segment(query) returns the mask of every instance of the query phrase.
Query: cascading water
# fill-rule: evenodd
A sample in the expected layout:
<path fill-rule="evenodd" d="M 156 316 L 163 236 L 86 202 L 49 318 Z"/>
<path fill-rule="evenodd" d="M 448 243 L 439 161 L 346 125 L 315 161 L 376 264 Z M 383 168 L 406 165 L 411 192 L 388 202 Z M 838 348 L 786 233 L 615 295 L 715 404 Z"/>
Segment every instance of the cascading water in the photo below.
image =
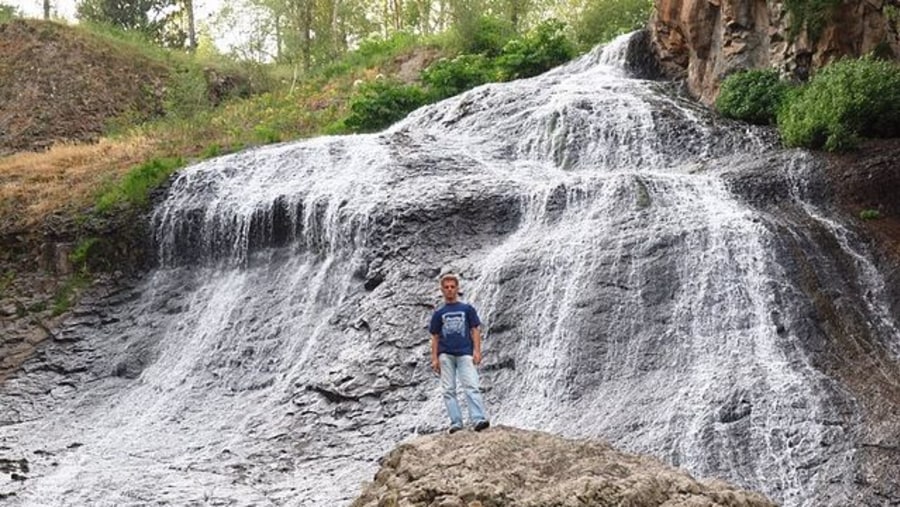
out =
<path fill-rule="evenodd" d="M 181 173 L 152 217 L 160 265 L 137 289 L 112 296 L 62 331 L 51 367 L 29 367 L 2 388 L 0 451 L 30 455 L 32 479 L 3 485 L 14 505 L 240 504 L 333 505 L 348 502 L 375 470 L 377 458 L 408 436 L 442 429 L 446 423 L 435 377 L 429 372 L 426 321 L 438 294 L 435 276 L 449 268 L 462 273 L 464 298 L 478 306 L 486 323 L 484 385 L 493 422 L 608 440 L 625 449 L 652 454 L 701 476 L 716 476 L 765 493 L 786 506 L 845 505 L 859 494 L 849 473 L 855 468 L 854 400 L 813 362 L 789 310 L 802 295 L 781 263 L 781 243 L 772 217 L 736 196 L 724 172 L 762 159 L 781 160 L 768 131 L 724 122 L 679 96 L 668 84 L 628 78 L 615 58 L 631 40 L 626 38 L 537 78 L 484 86 L 419 111 L 382 134 L 325 138 L 247 151 L 194 165 Z M 874 333 L 896 341 L 897 324 L 882 312 Z"/>

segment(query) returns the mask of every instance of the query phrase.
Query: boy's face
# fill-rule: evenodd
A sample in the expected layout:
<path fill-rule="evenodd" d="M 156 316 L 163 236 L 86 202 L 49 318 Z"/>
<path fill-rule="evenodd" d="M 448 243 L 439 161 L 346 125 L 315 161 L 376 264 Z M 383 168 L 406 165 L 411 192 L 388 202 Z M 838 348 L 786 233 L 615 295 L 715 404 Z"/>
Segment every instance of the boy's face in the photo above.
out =
<path fill-rule="evenodd" d="M 445 301 L 450 302 L 455 302 L 458 296 L 458 284 L 455 280 L 450 279 L 444 280 L 441 284 L 441 290 Z"/>

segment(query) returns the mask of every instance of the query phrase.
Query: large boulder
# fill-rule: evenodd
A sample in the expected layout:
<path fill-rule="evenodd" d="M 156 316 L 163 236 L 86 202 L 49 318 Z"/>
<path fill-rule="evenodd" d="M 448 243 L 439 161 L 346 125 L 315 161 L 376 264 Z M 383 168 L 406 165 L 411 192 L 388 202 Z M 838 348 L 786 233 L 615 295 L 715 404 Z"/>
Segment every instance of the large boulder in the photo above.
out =
<path fill-rule="evenodd" d="M 397 506 L 462 507 L 515 505 L 520 506 L 584 506 L 595 505 L 691 507 L 735 506 L 750 507 L 776 505 L 759 494 L 742 490 L 720 481 L 698 481 L 683 471 L 665 465 L 653 458 L 623 453 L 602 442 L 582 440 L 569 440 L 545 433 L 500 426 L 478 433 L 466 431 L 448 435 L 425 436 L 399 446 L 384 458 L 374 480 L 353 503 L 353 507 Z"/>
<path fill-rule="evenodd" d="M 668 75 L 686 78 L 688 88 L 693 95 L 708 104 L 715 100 L 721 81 L 735 70 L 754 68 L 776 68 L 787 77 L 803 81 L 817 69 L 843 56 L 857 57 L 872 52 L 896 58 L 900 53 L 900 40 L 897 23 L 891 19 L 885 8 L 891 3 L 880 0 L 845 0 L 824 14 L 825 25 L 819 29 L 807 30 L 804 20 L 793 19 L 781 0 L 768 2 L 763 0 L 657 0 L 655 12 L 650 24 L 651 37 L 657 54 Z"/>

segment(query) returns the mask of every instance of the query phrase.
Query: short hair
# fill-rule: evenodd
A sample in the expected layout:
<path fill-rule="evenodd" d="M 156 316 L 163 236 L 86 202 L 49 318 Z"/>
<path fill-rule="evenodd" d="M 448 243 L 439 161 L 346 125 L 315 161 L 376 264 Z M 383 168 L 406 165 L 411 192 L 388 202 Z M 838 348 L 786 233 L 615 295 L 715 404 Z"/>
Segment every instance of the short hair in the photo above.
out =
<path fill-rule="evenodd" d="M 459 278 L 456 274 L 452 273 L 446 273 L 440 277 L 440 284 L 443 285 L 444 281 L 448 280 L 452 280 L 456 282 L 457 287 L 458 287 L 460 283 Z"/>

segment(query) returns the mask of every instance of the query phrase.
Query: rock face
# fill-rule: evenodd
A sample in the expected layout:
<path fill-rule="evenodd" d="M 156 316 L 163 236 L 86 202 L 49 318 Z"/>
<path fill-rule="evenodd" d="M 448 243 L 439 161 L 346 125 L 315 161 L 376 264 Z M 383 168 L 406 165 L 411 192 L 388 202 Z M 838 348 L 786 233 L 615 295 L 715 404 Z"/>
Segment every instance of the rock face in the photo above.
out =
<path fill-rule="evenodd" d="M 752 68 L 776 68 L 790 78 L 804 80 L 817 69 L 843 56 L 856 57 L 875 51 L 882 55 L 900 56 L 897 23 L 890 20 L 884 9 L 890 4 L 881 0 L 849 0 L 824 13 L 823 28 L 807 28 L 812 24 L 807 20 L 793 19 L 782 1 L 767 2 L 756 0 L 658 0 L 650 28 L 655 49 L 665 70 L 671 75 L 685 77 L 691 94 L 708 104 L 714 101 L 722 79 L 736 70 Z"/>
<path fill-rule="evenodd" d="M 744 491 L 720 481 L 697 481 L 685 472 L 665 465 L 653 458 L 623 453 L 602 442 L 585 440 L 568 440 L 545 433 L 498 426 L 481 433 L 467 432 L 423 437 L 399 446 L 385 457 L 373 483 L 368 485 L 351 507 L 372 507 L 385 505 L 463 507 L 502 505 L 533 506 L 633 505 L 638 506 L 775 506 L 761 494 Z"/>

